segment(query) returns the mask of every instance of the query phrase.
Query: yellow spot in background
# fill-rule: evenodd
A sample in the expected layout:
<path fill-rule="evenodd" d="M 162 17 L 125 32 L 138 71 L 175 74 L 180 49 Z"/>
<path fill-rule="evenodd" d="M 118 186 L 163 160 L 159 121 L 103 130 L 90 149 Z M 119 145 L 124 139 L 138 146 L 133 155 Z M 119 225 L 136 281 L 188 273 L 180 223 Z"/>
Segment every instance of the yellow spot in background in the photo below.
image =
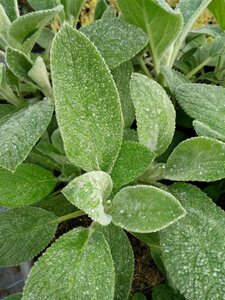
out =
<path fill-rule="evenodd" d="M 80 23 L 83 25 L 81 26 L 87 25 L 93 22 L 94 16 L 94 12 L 97 1 L 98 0 L 87 0 L 84 4 L 84 6 L 83 6 L 80 18 Z"/>

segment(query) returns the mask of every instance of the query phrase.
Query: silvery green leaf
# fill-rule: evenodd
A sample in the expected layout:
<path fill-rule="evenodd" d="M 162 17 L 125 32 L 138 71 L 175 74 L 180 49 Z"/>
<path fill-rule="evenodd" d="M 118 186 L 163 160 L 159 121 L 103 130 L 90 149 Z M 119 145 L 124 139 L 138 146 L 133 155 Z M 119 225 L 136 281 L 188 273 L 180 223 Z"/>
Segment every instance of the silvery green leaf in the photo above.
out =
<path fill-rule="evenodd" d="M 161 68 L 161 72 L 163 75 L 165 79 L 171 93 L 173 94 L 175 93 L 175 89 L 180 85 L 186 83 L 190 82 L 189 81 L 186 76 L 178 71 L 165 66 L 162 66 Z"/>
<path fill-rule="evenodd" d="M 224 11 L 225 13 L 225 4 L 224 0 L 212 0 L 209 5 L 208 8 L 212 13 L 216 19 L 220 27 L 224 30 L 225 28 Z"/>
<path fill-rule="evenodd" d="M 42 300 L 46 299 L 50 300 L 63 299 L 96 300 L 104 299 L 105 300 L 114 300 L 114 291 L 115 277 L 112 257 L 110 251 L 109 246 L 103 234 L 98 231 L 90 231 L 84 228 L 77 228 L 61 236 L 46 252 L 38 261 L 33 268 L 26 283 L 23 295 L 23 300 Z"/>
<path fill-rule="evenodd" d="M 10 36 L 16 41 L 16 45 L 13 41 L 10 45 L 14 46 L 14 44 L 22 51 L 26 53 L 29 53 L 33 47 L 39 36 L 43 28 L 64 8 L 60 5 L 51 9 L 40 11 L 32 12 L 24 15 L 15 20 L 11 25 L 9 31 Z"/>
<path fill-rule="evenodd" d="M 159 69 L 159 62 L 162 56 L 169 47 L 177 38 L 182 28 L 183 22 L 181 13 L 172 9 L 165 1 L 159 0 L 118 0 L 117 2 L 125 20 L 143 29 L 148 35 L 150 48 L 153 58 L 155 62 L 155 66 L 158 73 Z"/>
<path fill-rule="evenodd" d="M 112 71 L 113 78 L 116 84 L 118 92 L 119 92 L 122 110 L 123 114 L 124 122 L 124 127 L 129 128 L 132 124 L 134 120 L 135 116 L 134 106 L 133 103 L 130 92 L 130 85 L 131 75 L 133 71 L 133 67 L 131 61 L 127 61 L 127 62 L 121 64 L 116 68 Z"/>
<path fill-rule="evenodd" d="M 64 143 L 66 153 L 71 162 L 80 167 L 86 171 L 98 170 L 109 171 L 112 167 L 117 156 L 122 142 L 123 126 L 122 113 L 118 93 L 109 70 L 104 61 L 95 47 L 83 34 L 66 25 L 57 35 L 53 43 L 51 55 L 51 66 L 56 109 L 56 114 Z M 61 59 L 62 55 L 64 59 Z"/>
<path fill-rule="evenodd" d="M 57 148 L 57 149 L 60 153 L 65 154 L 63 143 L 62 139 L 61 134 L 58 128 L 52 133 L 51 137 L 51 141 L 54 147 Z"/>
<path fill-rule="evenodd" d="M 123 188 L 123 189 L 117 193 L 113 200 L 112 222 L 116 225 L 121 227 L 126 230 L 136 232 L 145 233 L 158 231 L 168 226 L 185 216 L 185 211 L 176 198 L 171 194 L 153 186 L 138 185 Z"/>
<path fill-rule="evenodd" d="M 128 296 L 130 292 L 133 275 L 134 267 L 134 256 L 131 244 L 125 232 L 120 228 L 112 224 L 108 226 L 98 226 L 94 228 L 104 234 L 106 240 L 109 245 L 111 252 L 112 258 L 114 263 L 115 275 L 115 291 L 114 300 L 127 300 Z"/>
<path fill-rule="evenodd" d="M 106 10 L 104 12 L 101 19 L 110 19 L 117 18 L 116 13 L 116 9 L 112 6 L 108 6 Z"/>
<path fill-rule="evenodd" d="M 88 214 L 90 218 L 102 225 L 107 225 L 112 221 L 112 217 L 104 211 L 103 202 L 107 199 L 111 192 L 113 184 L 111 178 L 107 173 L 100 171 L 93 171 L 95 172 L 90 172 L 76 178 L 69 183 L 62 191 L 62 192 L 70 202 L 83 211 Z"/>
<path fill-rule="evenodd" d="M 1 177 L 0 186 L 0 205 L 8 207 L 17 207 L 29 205 L 36 202 L 40 200 L 49 194 L 53 190 L 55 186 L 57 181 L 51 172 L 37 165 L 24 163 L 20 165 L 14 173 L 11 172 L 0 167 L 0 179 Z"/>
<path fill-rule="evenodd" d="M 194 186 L 188 184 L 180 183 L 171 186 L 170 191 L 181 203 L 187 211 L 187 215 L 171 226 L 160 232 L 160 241 L 163 254 L 164 263 L 168 273 L 169 278 L 174 286 L 187 299 L 193 300 L 208 299 L 216 300 L 223 299 L 225 292 L 224 279 L 225 275 L 224 268 L 225 262 L 224 258 L 225 244 L 225 231 L 224 227 L 225 221 L 225 212 L 215 205 L 211 199 L 206 196 L 201 190 Z"/>
<path fill-rule="evenodd" d="M 218 141 L 218 140 L 205 137 L 196 137 L 184 141 L 179 144 L 173 151 L 169 157 L 165 169 L 164 178 L 172 180 L 183 181 L 207 181 L 205 182 L 213 181 L 225 178 L 225 171 L 224 167 L 225 163 L 225 143 Z"/>
<path fill-rule="evenodd" d="M 63 4 L 66 16 L 68 21 L 75 27 L 76 27 L 77 21 L 83 6 L 85 2 L 85 0 L 61 0 L 62 5 Z"/>
<path fill-rule="evenodd" d="M 203 123 L 196 120 L 193 121 L 193 126 L 198 136 L 203 136 L 211 138 L 214 138 L 222 141 L 225 142 L 225 136 L 219 133 Z"/>
<path fill-rule="evenodd" d="M 225 139 L 225 126 L 224 122 L 225 114 L 225 109 L 224 105 L 225 97 L 225 89 L 222 87 L 203 84 L 195 84 L 191 83 L 189 84 L 184 84 L 178 87 L 175 92 L 176 98 L 181 106 L 185 111 L 188 114 L 193 118 L 202 123 L 207 127 L 211 128 L 212 130 L 216 132 Z"/>
<path fill-rule="evenodd" d="M 53 237 L 57 227 L 57 217 L 52 212 L 48 212 L 39 208 L 33 207 L 25 207 L 21 208 L 17 208 L 0 213 L 0 266 L 18 265 L 32 258 L 41 252 L 46 247 Z"/>
<path fill-rule="evenodd" d="M 11 22 L 12 22 L 19 17 L 19 13 L 18 4 L 17 0 L 0 0 L 0 5 L 2 5 L 7 15 Z"/>
<path fill-rule="evenodd" d="M 53 106 L 49 100 L 45 100 L 33 104 L 29 104 L 17 111 L 13 114 L 9 114 L 2 118 L 0 122 L 0 166 L 1 166 L 11 171 L 15 171 L 19 164 L 24 161 L 29 153 L 46 129 L 51 119 L 53 112 Z"/>
<path fill-rule="evenodd" d="M 155 154 L 148 149 L 148 148 L 141 144 L 131 141 L 123 141 L 118 157 L 115 163 L 111 173 L 111 177 L 113 181 L 113 191 L 117 191 L 123 186 L 135 180 L 146 171 L 155 157 Z"/>
<path fill-rule="evenodd" d="M 7 46 L 6 53 L 6 62 L 8 67 L 13 73 L 15 75 L 20 79 L 26 82 L 32 84 L 30 85 L 35 86 L 35 84 L 33 80 L 28 76 L 28 72 L 29 72 L 33 65 L 33 62 L 22 52 L 18 50 L 8 47 Z"/>
<path fill-rule="evenodd" d="M 122 63 L 131 59 L 138 53 L 147 45 L 148 41 L 147 35 L 139 28 L 123 21 L 123 20 L 117 18 L 109 19 L 98 20 L 88 26 L 83 27 L 81 30 L 95 45 L 105 60 L 110 69 L 112 69 L 118 66 Z"/>
<path fill-rule="evenodd" d="M 173 105 L 165 91 L 158 83 L 151 79 L 143 75 L 137 73 L 133 73 L 131 81 L 131 94 L 133 101 L 135 109 L 137 124 L 137 128 L 139 140 L 140 143 L 145 145 L 152 151 L 160 155 L 165 151 L 171 142 L 174 134 L 175 126 L 175 110 Z"/>
<path fill-rule="evenodd" d="M 51 9 L 55 7 L 60 4 L 60 0 L 46 0 L 48 1 L 44 0 L 28 0 L 29 5 L 35 10 L 39 11 L 40 10 L 44 10 Z"/>
<path fill-rule="evenodd" d="M 0 3 L 0 44 L 5 47 L 8 43 L 9 41 L 8 32 L 11 25 L 11 23 L 2 5 Z"/>

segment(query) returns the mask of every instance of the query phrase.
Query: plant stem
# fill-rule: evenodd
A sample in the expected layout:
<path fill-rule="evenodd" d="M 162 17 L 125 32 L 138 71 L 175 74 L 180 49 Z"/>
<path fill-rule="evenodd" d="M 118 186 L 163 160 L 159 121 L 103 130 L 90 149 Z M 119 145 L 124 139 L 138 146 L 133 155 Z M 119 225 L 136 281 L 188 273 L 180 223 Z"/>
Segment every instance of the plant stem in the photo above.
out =
<path fill-rule="evenodd" d="M 55 222 L 60 223 L 67 220 L 79 217 L 85 215 L 85 213 L 83 211 L 79 210 L 77 211 L 76 211 L 72 213 L 62 216 L 52 221 L 53 222 Z"/>
<path fill-rule="evenodd" d="M 146 75 L 151 78 L 152 78 L 152 76 L 147 67 L 145 64 L 144 60 L 143 60 L 142 56 L 139 56 L 138 59 L 139 64 L 141 68 L 145 75 Z"/>
<path fill-rule="evenodd" d="M 212 57 L 210 57 L 208 58 L 200 64 L 193 69 L 193 70 L 188 73 L 186 77 L 189 79 L 194 75 L 197 73 L 206 65 L 212 60 Z"/>

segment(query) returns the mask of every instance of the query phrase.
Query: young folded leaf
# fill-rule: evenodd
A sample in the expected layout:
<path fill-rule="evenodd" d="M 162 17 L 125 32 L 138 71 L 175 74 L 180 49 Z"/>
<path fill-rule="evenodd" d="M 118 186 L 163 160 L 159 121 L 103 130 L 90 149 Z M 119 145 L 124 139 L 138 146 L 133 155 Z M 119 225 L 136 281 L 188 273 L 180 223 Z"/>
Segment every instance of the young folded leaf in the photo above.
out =
<path fill-rule="evenodd" d="M 148 43 L 148 38 L 145 32 L 144 32 L 139 28 L 123 21 L 123 20 L 115 18 L 111 19 L 112 18 L 96 21 L 90 25 L 82 28 L 81 30 L 95 45 L 105 60 L 110 69 L 112 69 L 118 66 L 122 63 L 131 59 L 145 47 Z"/>
<path fill-rule="evenodd" d="M 179 144 L 174 150 L 168 159 L 165 170 L 164 178 L 172 180 L 183 181 L 207 181 L 205 182 L 213 181 L 225 178 L 225 143 L 218 141 L 218 140 L 205 137 L 196 137 L 184 141 Z"/>
<path fill-rule="evenodd" d="M 148 147 L 151 151 L 156 152 L 158 156 L 162 154 L 167 148 L 171 142 L 174 134 L 175 126 L 175 110 L 173 105 L 165 91 L 158 83 L 141 74 L 133 73 L 131 81 L 131 94 L 133 101 L 135 109 L 137 124 L 137 128 L 139 140 L 140 143 Z"/>
<path fill-rule="evenodd" d="M 182 84 L 186 83 L 190 82 L 189 81 L 185 75 L 176 70 L 170 68 L 165 66 L 162 66 L 161 68 L 161 72 L 165 79 L 169 89 L 172 94 L 174 94 L 177 87 Z"/>
<path fill-rule="evenodd" d="M 181 203 L 187 211 L 187 216 L 171 226 L 160 232 L 160 240 L 163 253 L 164 264 L 168 272 L 168 275 L 174 287 L 179 289 L 180 293 L 184 295 L 186 299 L 223 299 L 225 292 L 224 280 L 225 276 L 224 266 L 225 262 L 224 254 L 225 248 L 225 213 L 218 207 L 201 190 L 194 186 L 182 183 L 171 185 L 170 191 Z"/>
<path fill-rule="evenodd" d="M 217 139 L 219 135 L 225 142 L 225 125 L 224 121 L 225 117 L 225 109 L 224 105 L 225 99 L 225 89 L 222 87 L 203 84 L 195 84 L 191 83 L 181 85 L 177 88 L 175 92 L 176 98 L 181 106 L 185 111 L 189 115 L 193 118 L 202 123 L 207 127 L 208 127 L 215 132 L 215 136 L 209 136 Z"/>
<path fill-rule="evenodd" d="M 130 141 L 123 141 L 120 152 L 112 170 L 111 175 L 113 182 L 113 190 L 117 192 L 121 187 L 135 180 L 146 171 L 155 157 L 155 154 L 146 147 L 138 143 Z"/>
<path fill-rule="evenodd" d="M 57 35 L 53 43 L 51 54 L 51 66 L 56 109 L 56 114 L 64 143 L 66 153 L 71 162 L 80 167 L 86 171 L 98 170 L 109 171 L 112 167 L 117 156 L 122 142 L 123 128 L 123 123 L 121 107 L 118 93 L 111 75 L 103 59 L 93 44 L 81 33 L 66 25 Z"/>
<path fill-rule="evenodd" d="M 11 25 L 9 31 L 10 36 L 16 41 L 16 45 L 12 41 L 11 46 L 17 46 L 22 52 L 29 53 L 32 49 L 40 34 L 42 30 L 53 18 L 55 16 L 63 9 L 62 5 L 57 6 L 57 7 L 47 10 L 32 12 L 22 16 L 15 20 Z"/>
<path fill-rule="evenodd" d="M 0 213 L 0 266 L 18 265 L 32 258 L 40 253 L 48 244 L 54 236 L 58 223 L 53 221 L 58 218 L 51 212 L 48 212 L 42 209 L 34 207 L 26 207 L 22 208 L 17 208 Z"/>
<path fill-rule="evenodd" d="M 32 148 L 34 146 L 46 129 L 51 119 L 53 112 L 53 106 L 48 99 L 43 101 L 37 102 L 33 104 L 29 104 L 12 114 L 9 114 L 2 118 L 0 122 L 0 166 L 1 166 L 13 172 L 14 172 L 20 163 L 25 160 Z"/>
<path fill-rule="evenodd" d="M 125 20 L 141 28 L 148 34 L 150 49 L 152 55 L 155 63 L 156 72 L 159 73 L 160 69 L 159 68 L 160 60 L 162 56 L 169 47 L 177 38 L 182 28 L 183 22 L 181 13 L 172 9 L 165 1 L 159 0 L 117 0 L 117 2 Z"/>
<path fill-rule="evenodd" d="M 0 0 L 0 5 L 2 5 L 7 15 L 11 22 L 12 22 L 18 18 L 19 17 L 19 13 L 18 4 L 17 0 Z"/>
<path fill-rule="evenodd" d="M 130 92 L 130 84 L 131 76 L 133 72 L 133 67 L 131 61 L 127 61 L 127 62 L 121 64 L 116 68 L 112 71 L 113 78 L 115 82 L 117 89 L 119 93 L 121 104 L 123 115 L 124 123 L 124 127 L 126 128 L 130 128 L 135 118 L 135 114 L 134 107 Z"/>
<path fill-rule="evenodd" d="M 113 262 L 109 247 L 103 234 L 98 231 L 90 231 L 84 228 L 77 228 L 65 234 L 56 241 L 37 262 L 33 268 L 26 283 L 23 295 L 23 300 L 38 300 L 49 299 L 47 300 L 64 299 L 95 300 L 105 299 L 104 300 L 114 300 L 114 292 L 115 276 Z"/>
<path fill-rule="evenodd" d="M 133 252 L 132 247 L 126 234 L 122 229 L 112 224 L 108 226 L 95 226 L 95 230 L 97 230 L 104 234 L 106 240 L 109 245 L 114 264 L 115 274 L 115 291 L 114 300 L 127 300 L 128 296 L 130 292 L 133 275 L 134 267 L 134 256 Z"/>
<path fill-rule="evenodd" d="M 144 233 L 158 231 L 168 226 L 184 216 L 185 216 L 185 211 L 176 198 L 171 194 L 153 186 L 136 185 L 124 188 L 114 197 L 113 202 L 112 220 L 114 224 L 123 228 L 129 231 Z"/>
<path fill-rule="evenodd" d="M 1 177 L 0 186 L 0 205 L 8 207 L 18 207 L 32 204 L 40 200 L 49 194 L 53 190 L 55 186 L 57 181 L 55 177 L 51 173 L 51 172 L 37 165 L 31 164 L 21 164 L 14 173 L 11 172 L 0 167 L 0 179 Z"/>
<path fill-rule="evenodd" d="M 104 172 L 100 171 L 96 171 L 94 172 L 90 172 L 76 178 L 67 185 L 62 191 L 62 192 L 70 202 L 85 212 L 95 221 L 103 225 L 107 225 L 112 221 L 112 217 L 104 211 L 103 203 L 107 198 L 110 194 L 112 190 L 112 181 L 110 175 Z"/>

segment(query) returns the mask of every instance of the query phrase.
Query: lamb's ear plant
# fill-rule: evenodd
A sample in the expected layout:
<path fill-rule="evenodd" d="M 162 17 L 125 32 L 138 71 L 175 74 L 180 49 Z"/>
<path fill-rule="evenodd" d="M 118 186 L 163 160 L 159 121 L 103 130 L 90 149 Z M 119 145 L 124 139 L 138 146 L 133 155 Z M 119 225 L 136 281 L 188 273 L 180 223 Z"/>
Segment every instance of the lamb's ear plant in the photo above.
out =
<path fill-rule="evenodd" d="M 156 265 L 164 277 L 164 281 L 152 288 L 152 299 L 223 300 L 225 293 L 225 213 L 220 207 L 220 196 L 225 192 L 225 88 L 225 44 L 224 21 L 221 14 L 225 9 L 225 1 L 209 0 L 181 0 L 174 10 L 163 0 L 117 0 L 118 7 L 117 11 L 105 1 L 98 0 L 92 24 L 83 27 L 78 18 L 85 1 L 77 0 L 28 0 L 29 4 L 35 11 L 20 16 L 16 0 L 0 0 L 0 204 L 3 208 L 0 218 L 0 266 L 18 265 L 33 258 L 35 262 L 22 293 L 6 299 L 39 300 L 47 299 L 108 300 L 145 299 L 144 291 L 132 290 L 132 280 L 134 276 L 134 255 L 130 240 L 138 239 L 148 246 Z M 193 25 L 207 5 L 219 23 L 194 30 Z M 58 224 L 78 218 L 70 223 L 70 230 Z"/>

